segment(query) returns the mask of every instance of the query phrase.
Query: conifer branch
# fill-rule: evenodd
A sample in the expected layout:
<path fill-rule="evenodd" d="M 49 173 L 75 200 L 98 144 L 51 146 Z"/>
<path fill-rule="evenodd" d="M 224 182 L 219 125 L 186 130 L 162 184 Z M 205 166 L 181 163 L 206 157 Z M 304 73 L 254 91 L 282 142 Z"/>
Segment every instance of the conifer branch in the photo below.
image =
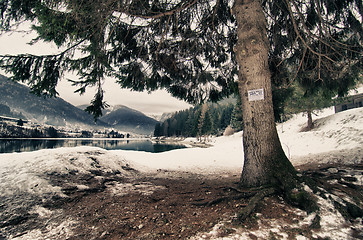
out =
<path fill-rule="evenodd" d="M 194 5 L 199 1 L 197 0 L 191 0 L 191 1 L 184 3 L 183 2 L 179 4 L 174 8 L 166 11 L 164 12 L 160 12 L 148 15 L 136 14 L 129 10 L 118 9 L 119 12 L 125 14 L 130 17 L 135 17 L 143 19 L 158 19 L 167 16 L 171 16 L 184 10 Z"/>
<path fill-rule="evenodd" d="M 323 57 L 327 59 L 332 62 L 336 63 L 336 61 L 335 61 L 331 58 L 325 54 L 324 54 L 317 52 L 310 47 L 310 46 L 301 35 L 299 30 L 295 19 L 293 15 L 293 12 L 290 5 L 288 0 L 285 0 L 286 4 L 287 4 L 288 10 L 290 14 L 291 20 L 292 21 L 295 32 L 304 45 L 314 54 L 318 56 Z M 297 7 L 293 1 L 292 1 L 295 7 Z"/>

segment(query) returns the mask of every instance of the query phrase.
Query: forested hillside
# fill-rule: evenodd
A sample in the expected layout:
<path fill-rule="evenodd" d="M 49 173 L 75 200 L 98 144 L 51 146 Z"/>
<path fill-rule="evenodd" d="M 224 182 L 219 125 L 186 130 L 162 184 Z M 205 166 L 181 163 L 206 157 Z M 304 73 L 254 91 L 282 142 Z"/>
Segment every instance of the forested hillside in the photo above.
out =
<path fill-rule="evenodd" d="M 235 130 L 242 130 L 242 119 L 241 112 L 237 110 L 235 103 L 225 103 L 221 104 L 213 103 L 208 103 L 174 113 L 174 115 L 163 122 L 156 125 L 154 133 L 155 137 L 164 136 L 176 136 L 191 137 L 202 136 L 211 134 L 216 135 L 221 135 L 228 126 L 232 125 Z"/>

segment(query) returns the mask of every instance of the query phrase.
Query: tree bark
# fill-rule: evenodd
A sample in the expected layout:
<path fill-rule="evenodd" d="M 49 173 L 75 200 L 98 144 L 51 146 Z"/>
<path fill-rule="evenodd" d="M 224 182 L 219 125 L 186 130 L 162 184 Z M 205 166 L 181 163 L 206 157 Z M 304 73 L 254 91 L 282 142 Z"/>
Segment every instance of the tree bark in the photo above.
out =
<path fill-rule="evenodd" d="M 313 111 L 309 110 L 307 112 L 307 119 L 308 117 L 307 126 L 308 130 L 309 130 L 313 129 L 314 125 L 313 126 L 312 116 L 312 112 Z"/>
<path fill-rule="evenodd" d="M 233 9 L 237 22 L 237 30 L 238 40 L 235 51 L 239 68 L 239 78 L 238 82 L 239 90 L 242 102 L 242 109 L 244 129 L 243 134 L 244 158 L 244 165 L 240 180 L 240 187 L 254 187 L 273 183 L 285 186 L 291 185 L 288 178 L 295 179 L 295 170 L 283 151 L 277 132 L 273 112 L 271 80 L 268 62 L 269 44 L 266 31 L 266 21 L 261 4 L 259 0 L 236 0 Z M 253 97 L 256 92 L 259 98 L 255 99 Z"/>

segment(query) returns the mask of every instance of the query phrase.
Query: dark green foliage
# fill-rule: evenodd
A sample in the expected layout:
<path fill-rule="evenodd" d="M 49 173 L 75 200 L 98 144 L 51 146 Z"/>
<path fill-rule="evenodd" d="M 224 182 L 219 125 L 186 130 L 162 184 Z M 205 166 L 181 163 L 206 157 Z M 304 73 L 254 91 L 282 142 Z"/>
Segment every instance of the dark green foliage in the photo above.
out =
<path fill-rule="evenodd" d="M 53 127 L 49 127 L 47 130 L 47 135 L 52 138 L 56 138 L 58 137 L 58 133 L 56 129 Z"/>
<path fill-rule="evenodd" d="M 93 137 L 93 136 L 92 132 L 84 130 L 82 131 L 81 132 L 81 136 L 79 137 L 84 138 L 89 138 Z"/>
<path fill-rule="evenodd" d="M 154 132 L 154 136 L 173 136 L 194 137 L 212 134 L 217 135 L 221 135 L 226 127 L 228 126 L 231 120 L 231 114 L 235 104 L 219 104 L 209 103 L 203 121 L 201 121 L 202 109 L 202 105 L 199 105 L 193 108 L 177 112 L 170 118 L 166 120 L 162 123 L 156 125 Z"/>
<path fill-rule="evenodd" d="M 274 113 L 275 121 L 277 122 L 281 122 L 286 121 L 286 105 L 290 99 L 293 93 L 293 88 L 291 87 L 278 87 L 274 86 L 273 89 L 273 101 Z"/>
<path fill-rule="evenodd" d="M 133 1 L 127 4 L 117 1 L 40 1 L 8 0 L 0 4 L 1 24 L 4 30 L 10 30 L 12 22 L 24 19 L 37 21 L 33 28 L 39 36 L 33 42 L 40 40 L 50 41 L 65 49 L 58 54 L 45 56 L 22 55 L 16 56 L 2 56 L 1 65 L 5 70 L 14 74 L 14 80 L 27 82 L 36 95 L 57 96 L 55 87 L 65 71 L 74 71 L 81 78 L 72 83 L 80 88 L 75 92 L 83 94 L 88 86 L 98 86 L 101 90 L 102 80 L 108 77 L 115 77 L 121 87 L 139 91 L 166 88 L 172 95 L 192 103 L 202 102 L 207 99 L 218 100 L 235 90 L 233 78 L 236 73 L 236 67 L 232 63 L 233 47 L 236 40 L 232 25 L 234 21 L 228 1 L 222 0 L 215 7 L 205 0 L 193 1 L 175 1 L 175 3 L 160 1 Z M 87 110 L 97 118 L 102 114 L 102 109 L 107 106 L 103 101 L 103 95 L 98 93 Z M 120 12 L 130 17 L 119 16 Z M 82 52 L 82 57 L 77 56 L 77 52 Z M 198 24 L 197 19 L 204 23 Z M 205 67 L 206 62 L 210 67 Z"/>
<path fill-rule="evenodd" d="M 2 30 L 8 30 L 11 25 L 12 21 L 20 21 L 25 19 L 30 20 L 32 20 L 36 18 L 36 16 L 32 10 L 37 6 L 40 5 L 41 0 L 30 0 L 26 1 L 20 0 L 3 0 L 0 4 L 1 24 Z"/>
<path fill-rule="evenodd" d="M 212 127 L 212 122 L 209 112 L 206 112 L 205 115 L 203 122 L 202 121 L 200 132 L 200 136 L 202 136 L 209 135 L 211 132 L 213 125 Z"/>
<path fill-rule="evenodd" d="M 156 137 L 158 137 L 162 136 L 161 124 L 159 123 L 157 123 L 155 127 L 154 134 L 152 134 Z"/>
<path fill-rule="evenodd" d="M 347 206 L 347 210 L 350 216 L 355 219 L 356 218 L 362 218 L 363 216 L 363 209 L 354 204 L 347 202 L 345 202 L 346 206 Z"/>
<path fill-rule="evenodd" d="M 33 138 L 38 138 L 43 137 L 43 135 L 42 131 L 37 129 L 36 127 L 35 129 L 32 129 L 31 131 L 31 135 L 29 135 Z"/>
<path fill-rule="evenodd" d="M 39 96 L 47 96 L 54 97 L 58 95 L 58 94 L 55 88 L 61 75 L 61 71 L 63 58 L 62 56 L 47 56 L 41 57 L 30 55 L 21 55 L 17 56 L 12 56 L 6 57 L 6 70 L 13 73 L 12 79 L 16 81 L 27 82 L 32 92 Z"/>
<path fill-rule="evenodd" d="M 323 92 L 315 90 L 313 91 L 315 92 L 308 91 L 311 89 L 304 89 L 303 86 L 302 86 L 298 84 L 294 84 L 293 92 L 286 104 L 287 104 L 287 111 L 290 113 L 305 112 L 310 111 L 317 110 L 331 106 L 333 103 L 332 97 L 334 97 L 334 95 L 327 95 Z"/>
<path fill-rule="evenodd" d="M 199 135 L 205 135 L 206 133 L 220 136 L 229 125 L 236 131 L 241 131 L 243 128 L 243 123 L 240 97 L 238 95 L 229 103 L 208 103 L 208 109 L 205 115 L 206 120 L 208 124 L 203 122 L 200 126 L 200 121 L 202 110 L 202 105 L 197 105 L 196 107 L 177 112 L 173 116 L 162 123 L 155 125 L 154 136 L 174 136 L 195 137 Z M 277 118 L 281 120 L 284 112 L 284 104 L 287 98 L 288 94 L 284 94 L 283 89 L 276 92 L 280 92 L 279 99 L 276 103 L 282 105 L 278 111 Z"/>
<path fill-rule="evenodd" d="M 239 96 L 236 103 L 234 106 L 231 117 L 230 122 L 231 127 L 236 131 L 241 131 L 243 128 L 243 119 L 242 114 L 241 99 Z"/>
<path fill-rule="evenodd" d="M 235 107 L 236 106 L 232 104 L 228 104 L 230 105 L 227 105 L 223 108 L 218 122 L 219 124 L 217 125 L 219 129 L 223 129 L 227 128 L 227 127 L 231 122 L 231 116 L 233 111 Z"/>
<path fill-rule="evenodd" d="M 102 110 L 103 110 L 108 107 L 108 105 L 107 103 L 103 101 L 103 93 L 100 91 L 98 91 L 91 103 L 91 105 L 86 108 L 85 111 L 93 115 L 96 121 L 101 115 L 102 117 Z"/>
<path fill-rule="evenodd" d="M 237 39 L 236 34 L 235 17 L 231 14 L 232 3 L 226 0 L 210 1 L 205 0 L 169 1 L 160 0 L 144 1 L 135 1 L 73 0 L 67 1 L 41 0 L 5 0 L 0 3 L 0 22 L 2 32 L 13 31 L 13 26 L 24 20 L 34 21 L 32 27 L 38 36 L 33 42 L 44 40 L 54 43 L 62 49 L 57 54 L 40 56 L 29 55 L 7 56 L 0 56 L 0 66 L 7 71 L 12 73 L 14 80 L 26 82 L 36 94 L 46 96 L 56 96 L 57 92 L 55 87 L 66 71 L 71 71 L 79 75 L 79 79 L 72 82 L 79 88 L 76 92 L 83 94 L 89 86 L 96 86 L 100 89 L 88 109 L 97 119 L 107 105 L 103 100 L 102 87 L 103 80 L 109 77 L 114 77 L 121 87 L 139 91 L 151 91 L 164 88 L 174 96 L 192 103 L 202 103 L 208 100 L 217 101 L 224 97 L 237 92 L 236 82 L 237 72 L 234 49 Z M 362 3 L 358 0 L 336 1 L 314 1 L 310 0 L 278 1 L 266 0 L 261 2 L 267 17 L 267 31 L 270 42 L 269 62 L 274 91 L 275 118 L 279 121 L 284 106 L 283 101 L 290 92 L 288 84 L 296 79 L 312 96 L 316 90 L 330 96 L 333 92 L 343 96 L 356 82 L 362 68 Z"/>

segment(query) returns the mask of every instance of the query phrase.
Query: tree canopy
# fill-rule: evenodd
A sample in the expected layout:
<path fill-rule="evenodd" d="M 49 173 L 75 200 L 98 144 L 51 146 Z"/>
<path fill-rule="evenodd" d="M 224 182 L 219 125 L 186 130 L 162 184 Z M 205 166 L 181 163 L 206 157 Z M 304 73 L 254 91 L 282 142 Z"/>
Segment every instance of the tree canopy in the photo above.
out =
<path fill-rule="evenodd" d="M 87 86 L 98 86 L 99 90 L 96 95 L 89 110 L 96 115 L 100 115 L 100 109 L 106 106 L 103 100 L 102 81 L 107 77 L 114 77 L 121 87 L 139 91 L 150 91 L 165 87 L 172 95 L 193 103 L 202 101 L 208 98 L 218 99 L 223 95 L 229 95 L 233 90 L 229 87 L 233 82 L 236 66 L 230 64 L 235 38 L 233 31 L 233 17 L 230 12 L 227 2 L 223 1 L 214 7 L 207 1 L 117 1 L 113 0 L 99 1 L 16 1 L 4 1 L 1 6 L 2 21 L 1 23 L 3 31 L 11 30 L 13 21 L 29 20 L 34 21 L 33 29 L 37 32 L 39 37 L 33 41 L 44 40 L 53 42 L 62 49 L 57 55 L 38 56 L 26 55 L 2 57 L 2 66 L 14 74 L 14 79 L 28 82 L 34 92 L 40 95 L 57 96 L 56 86 L 65 71 L 74 71 L 81 78 L 72 82 L 80 88 L 76 91 L 83 94 Z"/>
<path fill-rule="evenodd" d="M 101 114 L 101 109 L 107 106 L 103 101 L 102 83 L 106 77 L 113 77 L 124 88 L 140 91 L 165 88 L 173 95 L 192 103 L 201 102 L 208 99 L 217 100 L 236 91 L 237 66 L 233 49 L 236 43 L 236 31 L 235 18 L 231 11 L 234 1 L 220 0 L 213 1 L 201 0 L 155 0 L 151 1 L 139 0 L 99 0 L 95 1 L 83 0 L 3 0 L 0 6 L 2 32 L 11 31 L 22 21 L 32 21 L 32 27 L 38 35 L 34 42 L 42 40 L 55 43 L 60 49 L 59 54 L 38 56 L 29 55 L 1 56 L 1 66 L 6 70 L 13 73 L 15 80 L 27 82 L 35 94 L 57 96 L 56 85 L 66 71 L 75 72 L 80 78 L 72 82 L 79 87 L 77 92 L 83 94 L 88 86 L 98 86 L 99 90 L 88 110 L 97 116 Z M 292 63 L 296 74 L 302 73 L 315 83 L 343 94 L 349 84 L 342 84 L 347 74 L 359 71 L 361 65 L 362 3 L 358 0 L 346 0 L 338 1 L 328 0 L 320 1 L 312 0 L 306 1 L 296 0 L 268 1 L 260 1 L 265 12 L 271 49 L 270 60 L 273 76 L 280 83 L 289 80 L 284 77 L 284 63 Z"/>

